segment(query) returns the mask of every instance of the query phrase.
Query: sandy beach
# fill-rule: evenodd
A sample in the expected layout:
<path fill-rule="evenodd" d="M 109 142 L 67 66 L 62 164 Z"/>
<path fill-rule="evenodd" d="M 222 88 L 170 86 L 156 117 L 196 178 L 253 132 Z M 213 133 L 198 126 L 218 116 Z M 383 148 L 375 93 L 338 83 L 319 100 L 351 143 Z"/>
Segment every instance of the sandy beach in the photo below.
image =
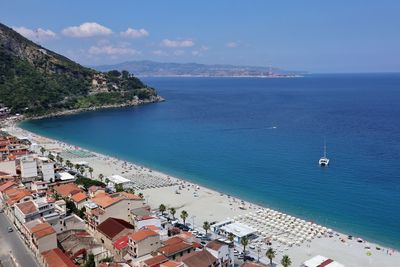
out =
<path fill-rule="evenodd" d="M 175 177 L 129 162 L 90 151 L 34 134 L 18 127 L 12 120 L 6 124 L 2 123 L 3 130 L 17 136 L 25 136 L 38 145 L 38 149 L 41 145 L 48 150 L 60 153 L 64 160 L 69 160 L 73 162 L 83 161 L 93 168 L 93 179 L 97 178 L 100 173 L 105 177 L 117 174 L 134 181 L 136 186 L 135 191 L 143 194 L 147 202 L 155 209 L 161 204 L 165 204 L 169 208 L 173 207 L 177 210 L 176 215 L 177 219 L 182 210 L 186 210 L 189 214 L 188 222 L 200 228 L 204 221 L 214 222 L 228 219 L 252 217 L 256 214 L 267 214 L 268 209 L 242 200 Z M 306 260 L 316 255 L 322 255 L 333 259 L 349 267 L 362 266 L 400 266 L 400 252 L 365 241 L 357 243 L 357 236 L 349 240 L 347 235 L 337 232 L 333 230 L 329 235 L 327 231 L 314 232 L 311 240 L 304 240 L 298 244 L 294 244 L 272 241 L 274 247 L 278 252 L 276 258 L 280 260 L 281 256 L 285 254 L 289 255 L 292 260 L 292 266 L 298 266 Z M 296 222 L 301 220 L 281 213 L 282 222 Z M 262 245 L 261 255 L 265 255 L 266 246 Z M 267 227 L 263 223 L 259 223 L 263 227 Z M 291 239 L 290 235 L 284 238 Z M 264 257 L 263 262 L 267 262 Z"/>

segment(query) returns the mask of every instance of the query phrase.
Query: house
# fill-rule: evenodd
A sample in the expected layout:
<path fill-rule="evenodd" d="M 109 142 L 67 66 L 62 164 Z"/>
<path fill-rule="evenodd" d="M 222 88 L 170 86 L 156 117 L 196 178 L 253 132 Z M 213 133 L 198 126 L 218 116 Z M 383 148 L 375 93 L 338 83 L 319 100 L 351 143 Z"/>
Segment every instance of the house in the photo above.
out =
<path fill-rule="evenodd" d="M 30 221 L 40 218 L 38 209 L 34 202 L 32 200 L 25 202 L 17 204 L 16 204 L 14 209 L 15 221 L 17 228 L 20 229 L 22 225 L 23 224 Z"/>
<path fill-rule="evenodd" d="M 153 225 L 159 228 L 161 228 L 161 221 L 158 217 L 154 216 L 147 215 L 143 216 L 136 216 L 133 221 L 136 229 L 141 229 L 147 226 Z"/>
<path fill-rule="evenodd" d="M 302 267 L 343 267 L 345 266 L 329 258 L 319 255 L 316 256 L 304 262 L 301 266 Z"/>
<path fill-rule="evenodd" d="M 183 256 L 195 250 L 192 244 L 185 241 L 182 238 L 178 237 L 173 237 L 163 242 L 165 244 L 158 251 L 164 255 L 165 256 L 172 260 L 174 260 Z"/>
<path fill-rule="evenodd" d="M 69 198 L 69 197 L 82 191 L 76 184 L 72 183 L 66 183 L 68 184 L 63 184 L 55 186 L 53 187 L 54 192 L 61 196 L 63 198 Z"/>
<path fill-rule="evenodd" d="M 14 204 L 17 204 L 32 200 L 33 200 L 33 198 L 30 191 L 25 188 L 8 188 L 3 194 L 3 201 L 5 201 L 6 207 L 5 212 L 6 210 L 7 217 L 8 215 L 13 222 L 14 222 L 15 218 L 14 217 Z"/>
<path fill-rule="evenodd" d="M 13 188 L 17 187 L 17 184 L 13 181 L 9 181 L 5 182 L 1 184 L 0 185 L 0 196 L 1 200 L 4 200 L 3 193 L 7 190 L 11 188 Z"/>
<path fill-rule="evenodd" d="M 117 218 L 122 219 L 128 222 L 131 222 L 131 209 L 136 209 L 144 206 L 144 201 L 139 197 L 133 194 L 122 192 L 121 193 L 109 194 L 102 194 L 91 199 L 84 204 L 86 209 L 86 220 L 90 230 L 94 231 L 98 224 L 102 223 L 104 221 L 109 217 Z"/>
<path fill-rule="evenodd" d="M 41 192 L 46 191 L 48 190 L 48 186 L 49 182 L 45 181 L 33 181 L 31 184 L 31 189 L 32 191 Z"/>
<path fill-rule="evenodd" d="M 233 249 L 230 248 L 228 244 L 219 240 L 213 240 L 206 245 L 205 249 L 210 252 L 213 256 L 217 258 L 221 267 L 225 267 L 230 266 L 233 261 L 234 257 L 233 253 Z"/>
<path fill-rule="evenodd" d="M 234 241 L 240 243 L 242 238 L 245 237 L 252 239 L 255 235 L 257 231 L 253 228 L 245 224 L 237 222 L 231 222 L 222 225 L 221 227 L 221 224 L 217 224 L 213 226 L 214 231 L 220 234 L 221 235 L 228 237 L 230 233 L 234 235 Z"/>
<path fill-rule="evenodd" d="M 74 203 L 77 208 L 80 209 L 83 207 L 84 207 L 84 203 L 88 200 L 88 197 L 86 193 L 84 192 L 80 192 L 71 196 L 71 198 L 70 198 Z"/>
<path fill-rule="evenodd" d="M 54 162 L 49 159 L 45 157 L 37 157 L 37 162 L 39 173 L 44 181 L 45 181 L 49 182 L 54 181 L 55 177 L 54 164 Z"/>
<path fill-rule="evenodd" d="M 163 255 L 156 255 L 158 256 L 154 256 L 151 258 L 147 259 L 143 261 L 143 267 L 157 267 L 164 263 L 169 261 L 169 259 Z"/>
<path fill-rule="evenodd" d="M 126 236 L 134 232 L 134 226 L 127 222 L 121 219 L 115 218 L 110 217 L 100 224 L 96 228 L 95 238 L 101 242 L 101 244 L 109 250 L 113 250 L 114 246 L 114 242 L 123 236 Z"/>
<path fill-rule="evenodd" d="M 184 267 L 184 263 L 176 261 L 168 260 L 169 261 L 160 264 L 159 266 L 162 267 Z"/>
<path fill-rule="evenodd" d="M 155 232 L 151 230 L 140 230 L 136 232 L 131 234 L 128 236 L 129 240 L 129 247 L 128 251 L 130 255 L 134 258 L 138 258 L 151 253 L 158 250 L 159 249 L 161 245 L 160 236 Z"/>
<path fill-rule="evenodd" d="M 4 172 L 10 175 L 14 175 L 13 176 L 17 175 L 16 170 L 16 162 L 15 160 L 11 160 L 1 161 L 1 154 L 0 157 L 0 171 Z M 0 155 L 1 153 L 1 147 L 0 149 Z M 0 142 L 1 144 L 1 140 Z"/>
<path fill-rule="evenodd" d="M 128 243 L 129 245 L 129 239 L 128 235 L 123 235 L 125 236 L 122 236 L 115 241 L 113 243 L 113 250 L 114 260 L 121 261 L 124 257 L 128 252 L 128 247 L 129 249 Z"/>
<path fill-rule="evenodd" d="M 29 246 L 36 256 L 40 255 L 42 252 L 56 248 L 57 248 L 57 238 L 56 232 L 52 226 L 47 222 L 42 219 L 36 219 L 36 220 L 25 223 L 21 231 Z"/>
<path fill-rule="evenodd" d="M 43 263 L 44 267 L 75 267 L 77 266 L 62 250 L 58 248 L 53 248 L 55 249 L 48 250 L 41 253 L 41 262 Z"/>
<path fill-rule="evenodd" d="M 212 267 L 219 266 L 218 263 L 219 265 L 218 259 L 211 254 L 211 253 L 206 250 L 202 250 L 200 251 L 195 251 L 191 253 L 185 255 L 180 258 L 180 261 L 183 262 L 184 266 L 187 267 Z"/>
<path fill-rule="evenodd" d="M 67 172 L 57 172 L 59 173 L 55 173 L 55 179 L 58 180 L 65 182 L 71 181 L 69 182 L 71 182 L 75 180 L 75 177 L 69 173 Z"/>
<path fill-rule="evenodd" d="M 134 182 L 130 180 L 119 175 L 113 175 L 108 177 L 107 177 L 109 181 L 108 186 L 114 188 L 117 186 L 122 186 L 123 189 L 130 189 L 134 188 Z"/>
<path fill-rule="evenodd" d="M 89 197 L 91 198 L 95 197 L 98 194 L 105 194 L 105 189 L 102 187 L 93 185 L 88 188 Z"/>
<path fill-rule="evenodd" d="M 37 161 L 32 158 L 22 158 L 24 159 L 20 159 L 20 163 L 21 177 L 24 181 L 25 178 L 30 178 L 37 177 L 38 175 Z"/>

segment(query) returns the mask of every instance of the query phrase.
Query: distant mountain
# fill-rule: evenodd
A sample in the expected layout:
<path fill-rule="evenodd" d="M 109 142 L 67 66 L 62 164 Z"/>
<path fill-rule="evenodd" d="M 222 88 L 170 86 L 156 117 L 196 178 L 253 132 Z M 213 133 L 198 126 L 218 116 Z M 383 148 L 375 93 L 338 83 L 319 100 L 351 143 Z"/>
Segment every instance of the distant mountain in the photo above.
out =
<path fill-rule="evenodd" d="M 276 68 L 253 66 L 246 66 L 224 65 L 220 64 L 210 65 L 194 63 L 165 63 L 150 61 L 131 61 L 118 64 L 110 65 L 94 66 L 94 68 L 100 71 L 119 70 L 125 69 L 137 76 L 212 76 L 258 76 L 288 76 L 301 74 L 301 72 L 291 71 L 287 71 Z"/>
<path fill-rule="evenodd" d="M 63 56 L 42 47 L 27 39 L 12 29 L 0 23 L 0 107 L 5 106 L 11 109 L 12 113 L 21 112 L 36 114 L 44 114 L 49 112 L 92 107 L 99 107 L 110 105 L 140 104 L 142 102 L 152 102 L 160 100 L 155 90 L 145 85 L 137 78 L 125 71 L 118 71 L 100 72 L 80 65 Z"/>

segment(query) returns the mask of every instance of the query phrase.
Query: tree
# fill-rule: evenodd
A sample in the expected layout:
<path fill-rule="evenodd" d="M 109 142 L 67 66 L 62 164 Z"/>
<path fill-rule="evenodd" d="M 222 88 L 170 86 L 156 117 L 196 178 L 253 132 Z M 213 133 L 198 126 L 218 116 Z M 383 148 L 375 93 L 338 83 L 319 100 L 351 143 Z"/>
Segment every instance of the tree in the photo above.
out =
<path fill-rule="evenodd" d="M 142 200 L 144 197 L 143 193 L 139 193 L 138 195 Z"/>
<path fill-rule="evenodd" d="M 163 215 L 166 209 L 166 206 L 164 204 L 160 204 L 159 209 L 159 210 L 161 213 Z"/>
<path fill-rule="evenodd" d="M 266 256 L 270 261 L 270 266 L 272 266 L 272 261 L 274 257 L 275 259 L 276 253 L 273 249 L 274 248 L 269 248 L 266 252 Z"/>
<path fill-rule="evenodd" d="M 59 161 L 61 165 L 62 165 L 62 164 L 64 160 L 62 157 L 59 157 Z"/>
<path fill-rule="evenodd" d="M 121 184 L 116 184 L 115 187 L 116 192 L 123 192 L 124 190 L 123 185 Z"/>
<path fill-rule="evenodd" d="M 84 174 L 85 170 L 85 169 L 82 165 L 79 169 L 79 171 L 81 174 L 82 176 Z"/>
<path fill-rule="evenodd" d="M 79 172 L 80 165 L 79 164 L 75 164 L 75 166 L 74 166 L 77 172 L 78 170 Z"/>
<path fill-rule="evenodd" d="M 106 177 L 105 182 L 107 186 L 110 181 L 109 178 L 107 178 Z"/>
<path fill-rule="evenodd" d="M 61 195 L 56 192 L 53 194 L 53 198 L 56 200 L 60 200 L 61 199 Z"/>
<path fill-rule="evenodd" d="M 243 253 L 245 259 L 246 257 L 246 246 L 248 245 L 249 241 L 247 236 L 245 236 L 241 238 L 241 244 L 243 247 Z"/>
<path fill-rule="evenodd" d="M 187 211 L 184 210 L 182 211 L 180 216 L 183 221 L 184 225 L 186 225 L 186 219 L 188 218 L 189 214 L 188 215 Z"/>
<path fill-rule="evenodd" d="M 207 221 L 206 220 L 203 224 L 203 228 L 206 232 L 206 237 L 208 234 L 209 229 L 210 231 L 210 223 Z"/>
<path fill-rule="evenodd" d="M 175 217 L 176 209 L 172 207 L 168 210 L 170 210 L 170 214 L 172 215 L 174 220 L 175 220 Z"/>
<path fill-rule="evenodd" d="M 48 154 L 48 158 L 53 161 L 55 160 L 53 159 L 55 159 L 53 154 L 49 153 L 51 154 Z"/>
<path fill-rule="evenodd" d="M 79 210 L 78 215 L 79 217 L 83 219 L 85 215 L 86 209 L 87 208 L 83 207 Z"/>
<path fill-rule="evenodd" d="M 68 199 L 66 201 L 66 205 L 67 211 L 69 210 L 71 212 L 75 214 L 79 215 L 78 212 L 78 210 L 74 202 Z"/>
<path fill-rule="evenodd" d="M 101 182 L 103 182 L 104 176 L 104 175 L 100 173 L 98 177 Z"/>
<path fill-rule="evenodd" d="M 72 165 L 71 167 L 72 163 L 69 161 L 71 160 L 66 160 L 66 165 L 68 168 L 72 168 Z"/>
<path fill-rule="evenodd" d="M 233 233 L 229 233 L 228 235 L 228 239 L 231 243 L 232 242 L 231 246 L 232 244 L 233 246 L 233 242 L 235 237 Z"/>
<path fill-rule="evenodd" d="M 284 267 L 288 267 L 292 264 L 291 260 L 288 255 L 284 255 L 281 261 L 281 263 Z"/>
<path fill-rule="evenodd" d="M 84 265 L 86 267 L 95 267 L 95 261 L 94 256 L 91 252 L 90 254 L 88 254 L 86 262 Z"/>
<path fill-rule="evenodd" d="M 90 166 L 88 170 L 89 172 L 92 180 L 93 176 L 92 178 L 93 168 L 91 167 Z"/>
<path fill-rule="evenodd" d="M 40 151 L 42 155 L 43 156 L 46 150 L 43 146 L 42 148 L 41 146 Z"/>

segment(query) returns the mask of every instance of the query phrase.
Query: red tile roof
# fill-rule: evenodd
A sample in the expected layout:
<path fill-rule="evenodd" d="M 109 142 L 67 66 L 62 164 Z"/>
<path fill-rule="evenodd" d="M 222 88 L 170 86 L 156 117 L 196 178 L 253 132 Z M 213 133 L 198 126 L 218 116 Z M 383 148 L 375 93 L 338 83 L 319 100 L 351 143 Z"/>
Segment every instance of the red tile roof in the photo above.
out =
<path fill-rule="evenodd" d="M 13 188 L 11 188 L 7 190 L 6 189 L 5 193 L 8 199 L 6 203 L 11 206 L 12 205 L 17 202 L 26 197 L 31 196 L 31 192 L 27 189 Z"/>
<path fill-rule="evenodd" d="M 183 266 L 183 264 L 184 263 L 180 262 L 169 260 L 170 261 L 165 262 L 160 265 L 160 267 L 174 267 Z"/>
<path fill-rule="evenodd" d="M 42 222 L 44 223 L 40 223 L 34 226 L 30 229 L 32 234 L 37 238 L 35 239 L 39 239 L 45 236 L 55 233 L 55 231 L 53 227 L 48 223 L 46 222 Z"/>
<path fill-rule="evenodd" d="M 118 250 L 121 250 L 128 246 L 129 239 L 127 235 L 125 236 L 123 236 L 118 239 L 114 242 L 113 243 L 114 247 Z"/>
<path fill-rule="evenodd" d="M 129 236 L 130 239 L 136 241 L 140 241 L 152 236 L 156 236 L 160 235 L 158 233 L 151 230 L 145 229 L 141 230 L 140 230 L 134 233 Z"/>
<path fill-rule="evenodd" d="M 206 245 L 206 247 L 216 251 L 218 251 L 221 247 L 226 246 L 228 245 L 224 243 L 217 240 L 214 240 L 210 242 Z"/>
<path fill-rule="evenodd" d="M 2 192 L 10 188 L 11 187 L 16 186 L 16 183 L 12 181 L 8 181 L 4 183 L 0 186 L 0 192 Z"/>
<path fill-rule="evenodd" d="M 115 238 L 121 232 L 126 229 L 134 230 L 134 226 L 127 222 L 121 219 L 115 218 L 110 217 L 103 222 L 97 226 L 97 231 L 98 231 L 105 235 L 105 236 L 111 240 Z"/>
<path fill-rule="evenodd" d="M 203 251 L 195 251 L 186 255 L 182 256 L 180 260 L 188 266 L 193 267 L 204 267 L 215 266 L 212 264 L 217 263 L 217 258 L 214 257 L 211 253 L 206 250 L 201 250 Z"/>
<path fill-rule="evenodd" d="M 168 257 L 170 257 L 180 252 L 188 250 L 192 248 L 192 244 L 182 241 L 182 242 L 172 244 L 161 247 L 159 250 L 161 253 Z"/>
<path fill-rule="evenodd" d="M 68 197 L 69 195 L 73 195 L 77 193 L 81 192 L 81 189 L 76 185 L 72 183 L 67 183 L 69 184 L 65 184 L 59 185 L 54 187 L 54 189 L 57 193 L 63 197 Z"/>
<path fill-rule="evenodd" d="M 118 196 L 114 197 L 109 196 L 111 195 L 106 194 L 98 196 L 95 196 L 95 197 L 91 199 L 94 203 L 101 207 L 106 208 L 122 200 L 123 198 Z"/>
<path fill-rule="evenodd" d="M 159 266 L 160 264 L 168 261 L 168 258 L 163 255 L 158 255 L 144 261 L 144 262 L 148 267 Z"/>
<path fill-rule="evenodd" d="M 75 267 L 78 265 L 75 265 L 69 257 L 58 248 L 54 248 L 56 249 L 49 250 L 42 253 L 45 262 L 47 263 L 48 267 Z"/>
<path fill-rule="evenodd" d="M 73 195 L 71 198 L 74 202 L 79 203 L 87 199 L 88 198 L 87 194 L 83 192 L 79 192 L 79 193 Z"/>
<path fill-rule="evenodd" d="M 26 215 L 29 214 L 33 213 L 37 211 L 37 208 L 33 201 L 26 201 L 28 202 L 19 203 L 21 204 L 16 204 L 16 205 L 21 212 Z"/>

